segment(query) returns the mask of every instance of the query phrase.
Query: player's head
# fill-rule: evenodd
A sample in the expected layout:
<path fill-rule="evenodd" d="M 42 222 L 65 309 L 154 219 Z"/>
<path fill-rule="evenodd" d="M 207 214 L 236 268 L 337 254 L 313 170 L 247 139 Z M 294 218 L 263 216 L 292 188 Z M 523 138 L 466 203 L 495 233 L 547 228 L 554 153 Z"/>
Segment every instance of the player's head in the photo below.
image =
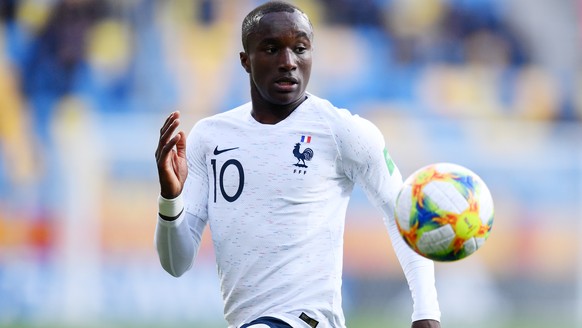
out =
<path fill-rule="evenodd" d="M 242 25 L 242 40 L 244 51 L 240 53 L 241 64 L 250 76 L 251 82 L 251 91 L 269 103 L 279 105 L 286 105 L 294 103 L 303 97 L 311 74 L 313 29 L 308 17 L 303 11 L 288 3 L 276 1 L 272 1 L 264 4 L 251 11 L 245 18 Z"/>
<path fill-rule="evenodd" d="M 257 7 L 247 14 L 242 23 L 242 43 L 244 51 L 248 51 L 248 39 L 250 35 L 258 30 L 260 21 L 264 16 L 270 13 L 285 12 L 292 13 L 297 12 L 304 16 L 309 24 L 310 28 L 313 28 L 307 15 L 299 8 L 289 3 L 281 1 L 269 1 Z M 310 38 L 313 38 L 313 31 L 311 30 Z"/>

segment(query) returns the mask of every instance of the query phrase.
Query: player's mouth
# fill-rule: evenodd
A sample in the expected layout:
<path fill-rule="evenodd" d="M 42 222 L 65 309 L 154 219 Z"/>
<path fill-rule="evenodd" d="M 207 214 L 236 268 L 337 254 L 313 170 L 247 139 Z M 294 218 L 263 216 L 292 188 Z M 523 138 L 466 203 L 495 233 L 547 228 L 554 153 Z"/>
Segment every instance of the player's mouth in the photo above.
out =
<path fill-rule="evenodd" d="M 298 80 L 296 78 L 290 77 L 285 77 L 275 80 L 275 86 L 278 91 L 285 92 L 289 92 L 293 91 L 297 88 L 298 84 Z"/>

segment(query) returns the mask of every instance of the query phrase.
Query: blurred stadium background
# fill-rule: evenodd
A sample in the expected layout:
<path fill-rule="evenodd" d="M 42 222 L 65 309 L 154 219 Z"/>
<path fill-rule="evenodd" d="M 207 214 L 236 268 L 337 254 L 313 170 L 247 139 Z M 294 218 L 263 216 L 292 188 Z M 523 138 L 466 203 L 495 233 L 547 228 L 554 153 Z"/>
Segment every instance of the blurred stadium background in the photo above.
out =
<path fill-rule="evenodd" d="M 208 230 L 194 269 L 178 280 L 169 276 L 159 266 L 153 243 L 158 186 L 153 154 L 160 124 L 169 112 L 180 109 L 186 131 L 200 118 L 248 101 L 248 80 L 239 63 L 240 23 L 244 15 L 261 1 L 197 0 L 109 0 L 1 0 L 0 11 L 0 327 L 225 327 Z M 496 220 L 490 239 L 478 253 L 460 262 L 437 265 L 437 283 L 445 327 L 582 327 L 582 0 L 304 0 L 295 2 L 311 16 L 315 29 L 315 59 L 310 91 L 375 122 L 384 132 L 390 151 L 405 177 L 423 165 L 441 161 L 454 162 L 471 168 L 488 183 L 496 203 Z M 378 213 L 357 189 L 349 208 L 345 241 L 344 306 L 350 328 L 408 327 L 412 301 Z"/>

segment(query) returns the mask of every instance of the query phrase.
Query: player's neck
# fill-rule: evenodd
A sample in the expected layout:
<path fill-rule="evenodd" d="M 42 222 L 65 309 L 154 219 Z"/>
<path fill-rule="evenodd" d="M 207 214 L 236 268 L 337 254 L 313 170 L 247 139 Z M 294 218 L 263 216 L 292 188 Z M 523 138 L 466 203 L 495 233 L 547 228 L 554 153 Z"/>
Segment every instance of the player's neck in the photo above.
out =
<path fill-rule="evenodd" d="M 307 99 L 306 94 L 296 101 L 289 104 L 281 105 L 273 104 L 265 101 L 261 96 L 251 95 L 252 103 L 252 107 L 251 114 L 254 119 L 258 122 L 262 124 L 276 124 L 282 121 L 288 117 L 297 107 Z"/>

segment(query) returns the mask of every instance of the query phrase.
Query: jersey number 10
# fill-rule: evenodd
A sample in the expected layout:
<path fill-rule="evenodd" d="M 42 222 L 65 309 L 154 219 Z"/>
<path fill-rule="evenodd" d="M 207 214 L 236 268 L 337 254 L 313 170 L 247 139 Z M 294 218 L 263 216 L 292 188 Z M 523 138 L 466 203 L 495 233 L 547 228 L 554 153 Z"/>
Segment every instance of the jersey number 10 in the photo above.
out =
<path fill-rule="evenodd" d="M 234 159 L 229 159 L 221 166 L 219 175 L 217 181 L 217 164 L 215 159 L 212 159 L 211 162 L 213 172 L 214 182 L 214 204 L 217 200 L 217 182 L 220 189 L 221 193 L 225 200 L 229 202 L 233 202 L 237 200 L 240 196 L 243 190 L 244 184 L 244 171 L 242 165 L 238 160 Z M 228 195 L 224 187 L 224 174 L 227 167 L 231 166 L 231 164 L 235 166 L 238 172 L 239 180 L 237 189 L 234 195 Z"/>

